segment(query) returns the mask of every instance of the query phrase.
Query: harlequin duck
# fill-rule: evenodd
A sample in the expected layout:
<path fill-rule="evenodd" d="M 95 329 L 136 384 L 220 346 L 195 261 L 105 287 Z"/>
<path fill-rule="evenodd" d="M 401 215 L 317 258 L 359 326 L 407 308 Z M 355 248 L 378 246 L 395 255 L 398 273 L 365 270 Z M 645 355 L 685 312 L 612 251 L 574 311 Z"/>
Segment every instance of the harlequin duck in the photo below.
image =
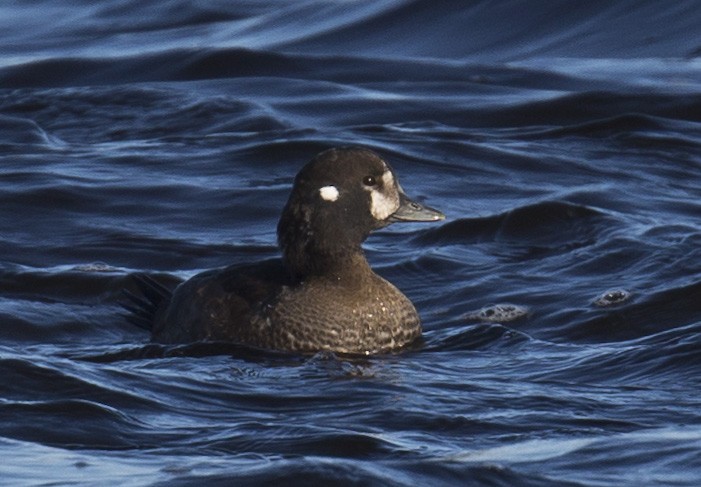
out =
<path fill-rule="evenodd" d="M 325 350 L 353 354 L 373 354 L 397 350 L 413 342 L 421 333 L 420 318 L 410 300 L 393 285 L 372 271 L 360 246 L 372 231 L 396 222 L 427 222 L 445 219 L 442 213 L 410 200 L 404 193 L 391 167 L 371 150 L 353 147 L 332 149 L 320 153 L 297 173 L 289 199 L 283 210 L 277 229 L 282 258 L 245 265 L 237 265 L 198 274 L 171 291 L 143 274 L 136 277 L 142 296 L 127 292 L 131 321 L 151 330 L 153 341 L 163 343 L 184 343 L 198 341 L 227 341 L 265 349 L 305 353 Z"/>

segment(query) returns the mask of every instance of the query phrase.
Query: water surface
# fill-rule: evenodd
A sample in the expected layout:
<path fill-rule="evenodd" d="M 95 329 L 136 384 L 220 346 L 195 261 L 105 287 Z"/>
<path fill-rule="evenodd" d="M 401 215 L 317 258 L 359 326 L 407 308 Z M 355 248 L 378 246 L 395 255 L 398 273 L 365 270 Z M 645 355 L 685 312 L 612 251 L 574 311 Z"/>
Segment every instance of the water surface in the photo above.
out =
<path fill-rule="evenodd" d="M 0 6 L 0 447 L 3 484 L 97 485 L 284 484 L 417 485 L 698 485 L 701 480 L 701 334 L 701 17 L 697 2 L 468 2 L 461 8 L 435 1 L 160 2 L 48 0 Z M 447 213 L 442 224 L 393 226 L 372 235 L 365 247 L 372 265 L 413 299 L 424 320 L 424 343 L 420 349 L 360 361 L 324 353 L 310 357 L 255 353 L 230 344 L 156 345 L 123 318 L 119 302 L 135 271 L 172 283 L 208 268 L 276 256 L 275 225 L 296 171 L 319 151 L 343 144 L 361 144 L 380 152 L 396 169 L 407 192 Z M 524 308 L 529 314 L 511 322 L 494 310 Z"/>

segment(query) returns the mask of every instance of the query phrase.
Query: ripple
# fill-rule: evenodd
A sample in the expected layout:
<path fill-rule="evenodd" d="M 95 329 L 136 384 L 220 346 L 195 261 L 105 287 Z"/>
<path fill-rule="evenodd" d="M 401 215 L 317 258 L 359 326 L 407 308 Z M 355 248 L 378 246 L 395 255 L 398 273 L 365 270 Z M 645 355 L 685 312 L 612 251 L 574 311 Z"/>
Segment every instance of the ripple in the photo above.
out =
<path fill-rule="evenodd" d="M 503 303 L 485 307 L 475 312 L 470 313 L 464 317 L 468 320 L 475 320 L 494 323 L 514 321 L 525 317 L 529 315 L 530 311 L 525 307 L 513 304 Z"/>
<path fill-rule="evenodd" d="M 630 292 L 624 289 L 613 289 L 605 292 L 598 296 L 594 301 L 595 306 L 605 307 L 617 305 L 625 302 L 629 300 L 632 296 Z"/>

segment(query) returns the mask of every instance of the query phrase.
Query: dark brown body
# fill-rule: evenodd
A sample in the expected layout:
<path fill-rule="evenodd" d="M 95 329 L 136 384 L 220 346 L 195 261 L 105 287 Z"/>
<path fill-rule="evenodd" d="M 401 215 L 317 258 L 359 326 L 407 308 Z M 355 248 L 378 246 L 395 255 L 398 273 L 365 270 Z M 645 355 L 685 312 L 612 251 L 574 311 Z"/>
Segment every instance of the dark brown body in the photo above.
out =
<path fill-rule="evenodd" d="M 327 350 L 344 353 L 365 354 L 385 352 L 404 347 L 420 336 L 421 329 L 419 317 L 412 303 L 394 286 L 373 272 L 362 258 L 352 272 L 341 278 L 315 277 L 299 282 L 285 277 L 287 273 L 280 261 L 271 261 L 252 266 L 234 267 L 206 272 L 192 278 L 177 288 L 170 301 L 158 310 L 153 329 L 153 340 L 162 343 L 181 343 L 205 340 L 235 342 L 261 348 L 297 352 L 308 352 Z"/>

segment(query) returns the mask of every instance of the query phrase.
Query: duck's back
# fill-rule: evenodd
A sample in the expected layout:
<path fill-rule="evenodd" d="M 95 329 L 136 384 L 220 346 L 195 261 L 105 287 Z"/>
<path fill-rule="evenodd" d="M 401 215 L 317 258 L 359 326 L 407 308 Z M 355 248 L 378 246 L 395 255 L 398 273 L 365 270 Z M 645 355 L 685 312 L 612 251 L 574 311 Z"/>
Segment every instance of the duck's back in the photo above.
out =
<path fill-rule="evenodd" d="M 285 287 L 294 284 L 280 259 L 274 259 L 250 265 L 236 265 L 204 272 L 193 277 L 178 286 L 169 299 L 160 304 L 153 319 L 152 340 L 161 343 L 183 343 L 206 340 L 215 341 L 229 341 L 254 345 L 251 341 L 256 334 L 251 325 L 265 308 Z"/>
<path fill-rule="evenodd" d="M 205 340 L 234 342 L 261 348 L 299 352 L 330 350 L 345 353 L 379 353 L 400 348 L 414 341 L 421 333 L 419 317 L 412 303 L 394 286 L 371 271 L 350 285 L 346 282 L 324 278 L 312 278 L 299 282 L 293 281 L 280 260 L 272 260 L 249 266 L 234 266 L 199 274 L 179 286 L 168 301 L 163 303 L 156 312 L 152 334 L 153 341 L 164 343 L 182 343 Z"/>

